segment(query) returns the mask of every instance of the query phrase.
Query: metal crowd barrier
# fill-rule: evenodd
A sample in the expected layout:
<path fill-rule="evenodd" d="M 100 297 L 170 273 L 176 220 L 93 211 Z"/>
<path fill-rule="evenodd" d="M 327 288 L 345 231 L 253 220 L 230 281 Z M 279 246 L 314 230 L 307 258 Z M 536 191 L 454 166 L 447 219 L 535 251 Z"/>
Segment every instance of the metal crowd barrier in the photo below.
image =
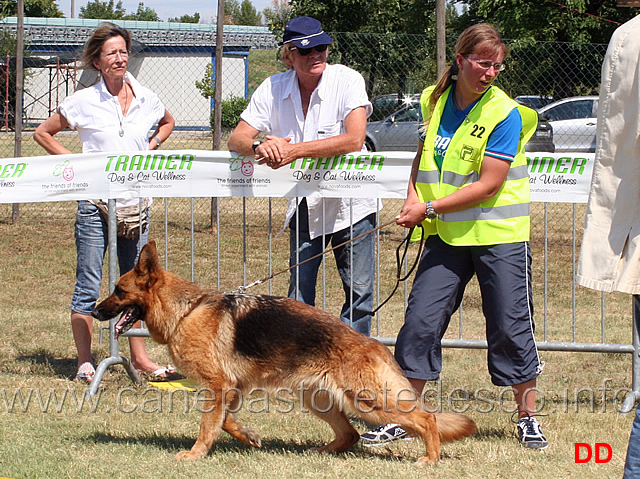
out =
<path fill-rule="evenodd" d="M 543 303 L 544 307 L 544 339 L 536 343 L 539 350 L 590 353 L 626 353 L 632 355 L 632 386 L 623 403 L 621 412 L 626 413 L 632 410 L 635 403 L 640 397 L 640 296 L 633 296 L 633 339 L 631 344 L 617 344 L 605 342 L 604 292 L 602 296 L 601 342 L 576 342 L 576 332 L 575 303 L 573 309 L 573 341 L 550 341 L 547 336 L 547 274 L 549 267 L 546 263 L 549 248 L 545 239 L 544 249 L 545 253 L 545 283 Z M 137 384 L 141 383 L 140 377 L 131 364 L 128 358 L 119 353 L 118 342 L 114 334 L 114 328 L 118 318 L 113 318 L 109 324 L 109 357 L 100 362 L 96 370 L 96 374 L 88 390 L 88 394 L 95 396 L 105 371 L 112 366 L 122 364 L 133 382 Z M 118 278 L 117 255 L 117 227 L 115 223 L 115 214 L 111 214 L 109 228 L 109 291 L 113 291 Z M 487 349 L 487 340 L 477 339 L 467 339 L 462 337 L 463 314 L 461 306 L 459 313 L 460 334 L 458 338 L 444 338 L 442 344 L 444 348 Z M 191 281 L 195 280 L 194 268 L 195 252 L 194 245 L 195 241 L 194 232 L 193 198 L 191 198 L 191 227 L 190 231 L 191 241 Z M 149 337 L 149 332 L 145 327 L 131 329 L 120 337 L 138 336 Z M 374 307 L 381 302 L 379 287 L 380 283 L 379 278 L 380 271 L 379 258 L 376 258 L 377 289 L 376 294 L 377 301 Z M 269 259 L 272 257 L 271 235 L 273 231 L 271 219 L 271 199 L 269 199 Z M 387 346 L 394 346 L 396 337 L 372 336 Z M 168 269 L 168 231 L 165 226 L 165 261 Z M 246 257 L 246 234 L 247 220 L 243 217 L 243 226 L 244 254 Z M 164 221 L 166 226 L 168 222 L 168 204 L 165 198 L 164 209 Z M 376 331 L 380 331 L 380 316 L 376 315 L 371 326 L 376 325 Z M 326 308 L 325 298 L 326 290 L 323 285 L 321 290 L 325 293 L 319 305 L 322 309 Z M 404 293 L 405 307 L 409 288 L 405 282 Z M 109 209 L 115 208 L 115 200 L 109 200 Z M 220 258 L 220 243 L 218 242 L 216 255 Z M 220 286 L 220 268 L 218 264 L 218 289 Z M 243 274 L 243 284 L 247 284 L 246 270 Z M 573 255 L 576 256 L 576 246 L 574 237 Z M 269 262 L 269 274 L 274 272 Z M 547 204 L 545 204 L 545 222 L 547 214 Z M 576 218 L 574 205 L 574 223 Z M 243 205 L 243 216 L 246 210 Z M 545 223 L 545 238 L 547 230 Z M 572 287 L 575 291 L 575 282 Z M 271 284 L 268 291 L 271 293 Z"/>

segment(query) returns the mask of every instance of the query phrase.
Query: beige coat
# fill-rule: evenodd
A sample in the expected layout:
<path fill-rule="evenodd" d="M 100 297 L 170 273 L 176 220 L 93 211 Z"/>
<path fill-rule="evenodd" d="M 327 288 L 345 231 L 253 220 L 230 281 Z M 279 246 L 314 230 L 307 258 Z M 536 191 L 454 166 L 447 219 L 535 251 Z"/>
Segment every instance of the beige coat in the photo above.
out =
<path fill-rule="evenodd" d="M 585 229 L 578 265 L 577 284 L 606 292 L 619 291 L 640 295 L 640 15 L 616 29 L 611 39 L 602 67 L 602 78 L 600 91 L 595 162 L 587 211 Z"/>
<path fill-rule="evenodd" d="M 602 67 L 595 161 L 584 234 L 578 262 L 577 284 L 602 291 L 621 291 L 633 294 L 640 294 L 640 15 L 617 29 L 612 36 Z"/>

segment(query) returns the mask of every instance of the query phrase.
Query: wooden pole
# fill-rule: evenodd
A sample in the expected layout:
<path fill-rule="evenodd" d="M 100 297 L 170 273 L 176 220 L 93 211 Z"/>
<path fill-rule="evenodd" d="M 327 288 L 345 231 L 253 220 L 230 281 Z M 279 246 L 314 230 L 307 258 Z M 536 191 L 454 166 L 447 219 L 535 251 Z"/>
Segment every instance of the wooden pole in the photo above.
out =
<path fill-rule="evenodd" d="M 21 157 L 22 127 L 23 91 L 23 80 L 24 76 L 23 65 L 24 35 L 24 0 L 18 0 L 17 4 L 18 16 L 16 50 L 16 84 L 15 117 L 15 132 L 14 155 L 15 159 Z M 15 223 L 19 217 L 19 204 L 15 203 L 12 206 L 12 223 Z"/>
<path fill-rule="evenodd" d="M 216 29 L 215 72 L 214 111 L 213 148 L 216 152 L 221 149 L 221 120 L 222 108 L 221 104 L 222 100 L 222 66 L 224 50 L 224 38 L 223 34 L 224 30 L 224 12 L 225 0 L 218 0 L 217 25 Z M 214 197 L 211 201 L 211 226 L 213 234 L 217 231 L 218 215 L 218 198 Z"/>
<path fill-rule="evenodd" d="M 7 51 L 6 57 L 5 76 L 5 109 L 4 120 L 5 132 L 8 133 L 9 131 L 9 121 L 10 99 L 10 89 L 9 87 L 11 79 L 10 74 L 10 55 Z"/>
<path fill-rule="evenodd" d="M 223 45 L 224 39 L 223 33 L 224 25 L 224 8 L 225 0 L 218 0 L 218 12 L 216 34 L 215 64 L 214 103 L 214 121 L 213 144 L 214 150 L 219 150 L 221 146 L 221 122 L 222 80 Z"/>
<path fill-rule="evenodd" d="M 446 69 L 446 29 L 445 6 L 445 0 L 436 0 L 436 55 L 437 77 L 438 79 Z"/>

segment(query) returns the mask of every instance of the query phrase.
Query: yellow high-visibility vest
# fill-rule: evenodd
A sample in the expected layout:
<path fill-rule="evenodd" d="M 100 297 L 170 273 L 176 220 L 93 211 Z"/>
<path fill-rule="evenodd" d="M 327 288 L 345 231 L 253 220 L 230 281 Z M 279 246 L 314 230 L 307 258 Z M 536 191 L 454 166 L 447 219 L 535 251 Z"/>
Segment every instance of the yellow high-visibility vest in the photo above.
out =
<path fill-rule="evenodd" d="M 439 98 L 428 126 L 416 181 L 416 189 L 420 201 L 434 200 L 448 195 L 478 180 L 488 138 L 495 128 L 514 108 L 518 108 L 523 124 L 518 149 L 503 186 L 495 196 L 475 206 L 458 212 L 439 214 L 437 218 L 424 220 L 425 236 L 437 234 L 448 244 L 460 246 L 487 245 L 528 241 L 530 234 L 529 199 L 529 178 L 524 147 L 537 128 L 537 112 L 514 101 L 498 88 L 492 85 L 472 109 L 454 135 L 448 147 L 440 171 L 434 159 L 434 143 L 438 128 L 447 99 L 451 92 L 451 86 Z M 423 90 L 420 102 L 424 119 L 429 117 L 429 99 L 434 86 Z M 415 231 L 414 238 L 419 238 L 420 231 Z"/>

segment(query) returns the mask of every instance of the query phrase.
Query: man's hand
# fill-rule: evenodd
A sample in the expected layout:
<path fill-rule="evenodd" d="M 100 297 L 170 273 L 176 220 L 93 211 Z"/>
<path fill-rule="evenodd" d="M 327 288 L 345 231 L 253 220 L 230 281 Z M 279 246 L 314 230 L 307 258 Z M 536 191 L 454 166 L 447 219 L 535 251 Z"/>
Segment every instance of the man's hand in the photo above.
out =
<path fill-rule="evenodd" d="M 294 145 L 291 144 L 291 137 L 284 138 L 268 135 L 265 142 L 262 142 L 255 150 L 255 155 L 256 161 L 260 164 L 265 164 L 271 168 L 276 169 L 287 164 L 288 164 L 297 159 L 294 153 Z"/>

